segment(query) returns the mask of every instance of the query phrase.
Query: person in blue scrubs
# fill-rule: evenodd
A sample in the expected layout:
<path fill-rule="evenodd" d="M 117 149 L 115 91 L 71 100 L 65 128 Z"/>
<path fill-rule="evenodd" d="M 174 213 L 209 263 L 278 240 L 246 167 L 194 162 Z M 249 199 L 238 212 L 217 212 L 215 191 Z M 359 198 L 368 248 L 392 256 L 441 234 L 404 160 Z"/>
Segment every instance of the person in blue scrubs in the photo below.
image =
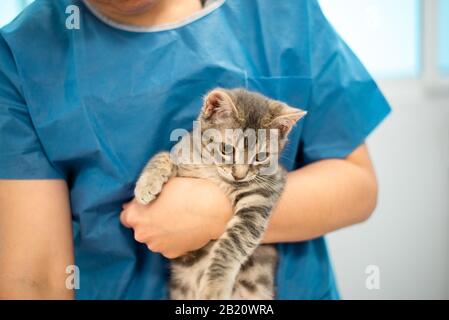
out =
<path fill-rule="evenodd" d="M 177 128 L 190 129 L 201 108 L 203 95 L 215 87 L 243 87 L 308 111 L 308 115 L 295 126 L 281 160 L 289 172 L 286 190 L 272 217 L 264 241 L 277 244 L 280 255 L 276 277 L 277 299 L 339 299 L 339 294 L 323 236 L 328 232 L 366 220 L 374 210 L 377 192 L 375 176 L 364 140 L 390 112 L 389 105 L 370 75 L 325 18 L 316 0 L 219 0 L 203 3 L 199 0 L 110 0 L 37 0 L 0 31 L 0 244 L 0 297 L 17 298 L 138 299 L 166 299 L 169 259 L 199 247 L 219 236 L 232 213 L 228 200 L 216 187 L 203 180 L 176 178 L 168 183 L 159 199 L 148 207 L 132 201 L 134 184 L 145 163 L 157 152 L 171 149 L 170 133 Z"/>

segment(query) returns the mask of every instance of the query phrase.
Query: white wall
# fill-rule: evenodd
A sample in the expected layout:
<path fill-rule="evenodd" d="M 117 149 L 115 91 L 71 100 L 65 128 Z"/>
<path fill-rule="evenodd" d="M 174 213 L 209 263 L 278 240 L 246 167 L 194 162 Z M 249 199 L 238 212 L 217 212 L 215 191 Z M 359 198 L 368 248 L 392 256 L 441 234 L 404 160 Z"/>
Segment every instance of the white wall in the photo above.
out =
<path fill-rule="evenodd" d="M 404 83 L 400 85 L 386 82 L 382 87 L 394 110 L 390 116 L 368 140 L 373 159 L 378 175 L 380 190 L 378 208 L 369 222 L 339 231 L 327 237 L 340 290 L 343 299 L 449 299 L 449 103 L 449 90 L 445 96 L 430 96 L 418 83 Z M 380 269 L 380 290 L 368 290 L 365 285 L 366 276 L 365 269 L 367 265 L 377 265 Z"/>

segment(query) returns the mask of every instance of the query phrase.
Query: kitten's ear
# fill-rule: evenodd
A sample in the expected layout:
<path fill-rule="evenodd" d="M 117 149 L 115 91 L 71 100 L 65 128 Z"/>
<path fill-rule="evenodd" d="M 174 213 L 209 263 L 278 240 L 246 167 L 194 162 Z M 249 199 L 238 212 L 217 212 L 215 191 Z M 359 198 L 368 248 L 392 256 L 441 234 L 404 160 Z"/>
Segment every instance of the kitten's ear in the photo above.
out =
<path fill-rule="evenodd" d="M 281 103 L 280 109 L 281 107 L 280 113 L 271 123 L 271 127 L 275 128 L 280 130 L 281 136 L 286 136 L 297 122 L 307 114 L 306 111 L 288 106 L 287 104 Z"/>
<path fill-rule="evenodd" d="M 229 118 L 234 115 L 237 115 L 237 109 L 229 94 L 223 89 L 215 89 L 208 93 L 204 99 L 203 114 L 204 119 L 212 119 L 222 121 Z"/>

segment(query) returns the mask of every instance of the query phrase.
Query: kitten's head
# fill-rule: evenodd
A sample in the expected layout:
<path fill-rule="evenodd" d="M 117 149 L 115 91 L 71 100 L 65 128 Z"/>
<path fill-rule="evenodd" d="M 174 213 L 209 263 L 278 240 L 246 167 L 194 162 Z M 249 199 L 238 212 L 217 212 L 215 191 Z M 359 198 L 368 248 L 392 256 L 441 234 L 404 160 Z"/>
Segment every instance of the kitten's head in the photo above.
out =
<path fill-rule="evenodd" d="M 250 181 L 258 175 L 270 175 L 276 172 L 279 156 L 287 141 L 288 135 L 292 128 L 307 112 L 293 108 L 282 102 L 270 99 L 260 94 L 242 89 L 234 89 L 230 90 L 218 88 L 208 93 L 204 99 L 204 105 L 199 118 L 201 125 L 203 147 L 210 151 L 212 146 L 213 157 L 219 174 L 226 180 L 236 182 Z"/>

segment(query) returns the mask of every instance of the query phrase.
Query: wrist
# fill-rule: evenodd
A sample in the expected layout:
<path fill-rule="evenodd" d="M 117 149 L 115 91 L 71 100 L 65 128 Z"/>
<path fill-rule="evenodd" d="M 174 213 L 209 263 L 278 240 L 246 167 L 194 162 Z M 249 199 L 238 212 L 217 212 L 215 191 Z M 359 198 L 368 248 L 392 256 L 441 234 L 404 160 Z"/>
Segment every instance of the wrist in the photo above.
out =
<path fill-rule="evenodd" d="M 219 239 L 224 232 L 225 231 L 228 220 L 226 219 L 218 219 L 212 223 L 211 226 L 209 235 L 210 239 L 211 240 L 215 240 Z M 227 214 L 223 213 L 223 217 L 226 217 L 226 215 Z"/>
<path fill-rule="evenodd" d="M 214 183 L 208 181 L 200 180 L 198 193 L 200 197 L 200 202 L 202 205 L 199 212 L 205 212 L 204 216 L 208 218 L 205 227 L 210 240 L 216 240 L 222 235 L 226 228 L 228 222 L 232 216 L 233 212 L 232 205 L 230 201 L 223 191 Z"/>

